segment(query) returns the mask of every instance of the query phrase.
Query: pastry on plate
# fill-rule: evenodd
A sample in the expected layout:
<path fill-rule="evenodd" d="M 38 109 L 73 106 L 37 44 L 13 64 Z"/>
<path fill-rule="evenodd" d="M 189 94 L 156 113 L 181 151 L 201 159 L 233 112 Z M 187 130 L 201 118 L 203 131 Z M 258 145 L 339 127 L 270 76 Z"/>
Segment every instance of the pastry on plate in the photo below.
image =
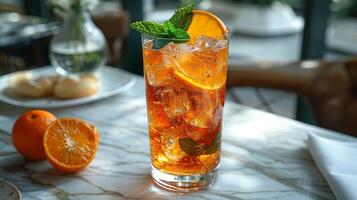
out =
<path fill-rule="evenodd" d="M 93 95 L 97 93 L 99 89 L 99 82 L 97 78 L 93 75 L 83 75 L 74 77 L 50 76 L 35 77 L 33 74 L 26 72 L 17 72 L 11 77 L 10 82 L 10 88 L 16 95 L 24 97 L 33 98 L 39 98 L 52 96 L 56 98 L 63 99 L 71 99 L 83 97 Z"/>
<path fill-rule="evenodd" d="M 39 98 L 49 96 L 53 95 L 52 94 L 52 89 L 55 83 L 55 79 L 52 77 L 41 77 L 35 78 L 32 74 L 25 72 L 17 72 L 11 77 L 10 82 L 10 86 L 12 90 L 16 94 L 20 96 L 32 98 Z"/>
<path fill-rule="evenodd" d="M 99 88 L 99 82 L 97 78 L 93 75 L 81 75 L 83 76 L 75 77 L 64 77 L 59 79 L 54 86 L 53 90 L 53 94 L 56 98 L 63 99 L 72 99 L 77 98 L 94 95 L 98 92 Z"/>

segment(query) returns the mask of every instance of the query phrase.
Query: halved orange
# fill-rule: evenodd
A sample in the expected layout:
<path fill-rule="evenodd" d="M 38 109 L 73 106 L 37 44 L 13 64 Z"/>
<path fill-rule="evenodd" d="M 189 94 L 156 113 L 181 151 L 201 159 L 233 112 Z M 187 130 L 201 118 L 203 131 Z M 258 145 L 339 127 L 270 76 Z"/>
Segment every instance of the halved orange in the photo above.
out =
<path fill-rule="evenodd" d="M 227 27 L 225 25 L 218 17 L 211 13 L 206 11 L 198 10 L 193 10 L 193 17 L 190 25 L 187 31 L 191 37 L 203 35 L 211 37 L 218 37 L 223 35 L 227 33 L 228 31 Z"/>
<path fill-rule="evenodd" d="M 85 168 L 93 159 L 96 153 L 98 147 L 99 135 L 97 130 L 95 126 L 89 124 L 82 120 L 75 118 L 63 118 L 57 120 L 50 125 L 47 129 L 44 135 L 44 139 L 43 143 L 47 159 L 51 163 L 53 167 L 64 173 L 72 173 L 77 172 Z"/>

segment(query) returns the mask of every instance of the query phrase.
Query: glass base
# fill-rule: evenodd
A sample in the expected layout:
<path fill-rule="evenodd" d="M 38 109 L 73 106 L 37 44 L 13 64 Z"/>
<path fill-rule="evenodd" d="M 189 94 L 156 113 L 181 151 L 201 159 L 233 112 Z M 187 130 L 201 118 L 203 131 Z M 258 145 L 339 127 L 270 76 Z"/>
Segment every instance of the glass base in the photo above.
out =
<path fill-rule="evenodd" d="M 210 187 L 214 184 L 216 177 L 218 166 L 212 170 L 203 175 L 202 174 L 194 175 L 175 175 L 164 173 L 160 171 L 153 166 L 152 167 L 151 174 L 154 181 L 156 183 L 163 188 L 171 191 L 180 192 L 191 192 L 198 191 L 206 189 Z"/>

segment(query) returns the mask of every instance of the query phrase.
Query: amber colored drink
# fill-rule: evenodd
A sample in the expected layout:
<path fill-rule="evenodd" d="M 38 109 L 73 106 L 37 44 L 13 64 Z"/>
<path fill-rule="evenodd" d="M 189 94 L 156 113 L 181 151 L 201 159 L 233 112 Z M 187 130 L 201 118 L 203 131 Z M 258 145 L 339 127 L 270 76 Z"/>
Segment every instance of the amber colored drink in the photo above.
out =
<path fill-rule="evenodd" d="M 154 38 L 143 35 L 143 44 L 144 71 L 145 77 L 151 153 L 154 180 L 170 189 L 185 188 L 200 188 L 208 186 L 214 178 L 215 171 L 219 164 L 220 158 L 222 119 L 222 114 L 226 89 L 227 64 L 228 54 L 228 40 L 224 36 L 218 39 L 201 36 L 184 43 L 176 43 L 172 42 L 160 49 L 155 49 L 156 43 L 169 43 L 163 39 Z M 180 183 L 173 184 L 175 180 Z"/>

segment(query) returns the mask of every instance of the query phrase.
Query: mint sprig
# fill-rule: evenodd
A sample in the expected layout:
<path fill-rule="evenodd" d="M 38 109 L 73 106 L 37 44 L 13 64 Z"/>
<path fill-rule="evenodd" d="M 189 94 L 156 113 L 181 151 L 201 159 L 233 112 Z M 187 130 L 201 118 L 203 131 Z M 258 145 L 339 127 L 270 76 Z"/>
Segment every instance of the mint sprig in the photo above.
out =
<path fill-rule="evenodd" d="M 169 37 L 177 39 L 189 39 L 190 37 L 187 32 L 183 29 L 181 28 L 177 28 L 173 23 L 169 21 L 165 21 L 163 25 L 163 27 L 165 31 L 169 36 Z"/>
<path fill-rule="evenodd" d="M 194 5 L 190 4 L 176 10 L 173 16 L 162 24 L 154 22 L 148 21 L 139 21 L 131 23 L 131 28 L 147 35 L 155 37 L 165 38 L 165 40 L 154 40 L 153 48 L 159 49 L 171 42 L 178 43 L 182 43 L 187 42 L 190 38 L 189 34 L 186 32 L 192 20 L 192 16 L 193 16 L 192 12 Z"/>
<path fill-rule="evenodd" d="M 142 33 L 157 37 L 168 37 L 168 35 L 166 31 L 164 29 L 163 25 L 160 24 L 155 22 L 145 21 L 136 21 L 138 22 L 133 22 L 130 27 Z"/>
<path fill-rule="evenodd" d="M 194 4 L 189 4 L 185 6 L 176 10 L 174 14 L 169 20 L 172 23 L 177 27 L 182 29 L 187 30 L 192 20 L 193 15 L 192 11 L 194 7 Z"/>

